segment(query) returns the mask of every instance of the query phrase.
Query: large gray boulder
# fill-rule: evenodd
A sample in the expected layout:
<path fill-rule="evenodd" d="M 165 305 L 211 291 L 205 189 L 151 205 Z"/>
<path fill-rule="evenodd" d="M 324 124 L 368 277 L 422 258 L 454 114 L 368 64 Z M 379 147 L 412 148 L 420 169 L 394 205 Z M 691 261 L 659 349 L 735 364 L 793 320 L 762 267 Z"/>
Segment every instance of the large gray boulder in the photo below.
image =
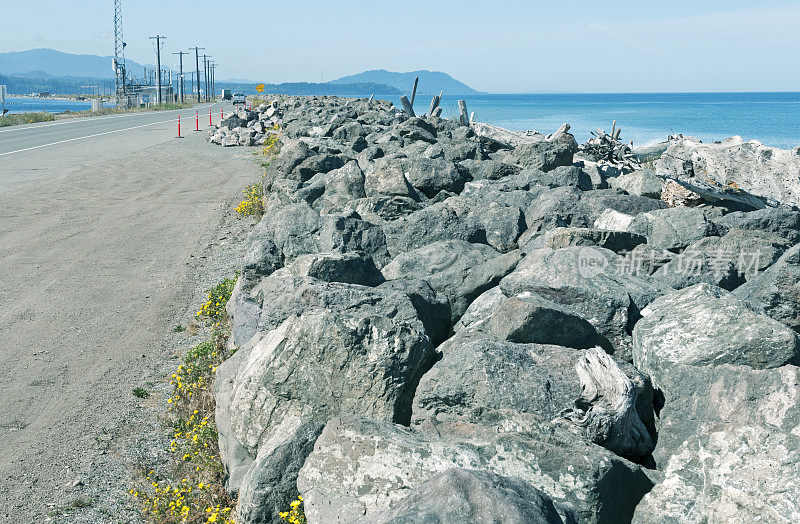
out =
<path fill-rule="evenodd" d="M 538 295 L 527 293 L 506 297 L 499 287 L 495 287 L 478 296 L 470 305 L 465 313 L 453 327 L 457 334 L 437 349 L 445 353 L 464 340 L 487 337 L 494 340 L 520 343 L 551 344 L 581 349 L 599 346 L 613 352 L 613 346 L 603 335 L 599 334 L 593 325 L 564 306 Z"/>
<path fill-rule="evenodd" d="M 416 431 L 388 423 L 353 417 L 332 419 L 327 425 L 299 474 L 297 487 L 303 496 L 306 515 L 311 522 L 351 522 L 384 512 L 431 478 L 455 467 L 488 471 L 501 476 L 514 477 L 529 484 L 575 515 L 580 522 L 629 522 L 636 505 L 653 484 L 646 474 L 637 466 L 596 445 L 584 443 L 566 430 L 553 429 L 514 434 L 481 433 L 462 439 L 441 434 Z"/>
<path fill-rule="evenodd" d="M 397 162 L 411 185 L 428 198 L 434 198 L 439 192 L 444 190 L 455 193 L 460 193 L 469 178 L 468 172 L 460 170 L 452 161 L 441 159 L 415 158 L 398 159 Z"/>
<path fill-rule="evenodd" d="M 614 346 L 616 356 L 629 361 L 631 343 L 630 334 L 634 324 L 639 319 L 639 311 L 667 290 L 638 277 L 629 275 L 624 270 L 622 257 L 606 249 L 594 247 L 570 247 L 554 250 L 545 248 L 531 250 L 512 273 L 501 280 L 500 289 L 508 297 L 524 294 L 536 295 L 556 303 L 586 320 Z"/>
<path fill-rule="evenodd" d="M 633 250 L 636 246 L 646 243 L 647 238 L 633 233 L 589 228 L 567 227 L 559 227 L 545 232 L 535 237 L 522 247 L 526 250 L 542 248 L 558 249 L 573 246 L 595 246 L 607 249 L 621 254 Z"/>
<path fill-rule="evenodd" d="M 494 286 L 517 265 L 521 257 L 520 252 L 513 252 L 502 255 L 489 246 L 471 243 L 460 240 L 434 242 L 414 250 L 400 254 L 382 270 L 383 276 L 389 280 L 408 278 L 415 278 L 427 281 L 434 290 L 446 296 L 450 300 L 452 322 L 456 322 L 475 298 L 488 289 Z"/>
<path fill-rule="evenodd" d="M 771 267 L 734 291 L 735 295 L 762 309 L 772 318 L 800 332 L 800 243 L 786 251 Z"/>
<path fill-rule="evenodd" d="M 423 428 L 439 428 L 467 423 L 485 425 L 499 432 L 517 432 L 532 427 L 549 426 L 550 422 L 568 411 L 569 427 L 582 436 L 622 456 L 640 458 L 651 454 L 654 445 L 653 392 L 648 381 L 629 364 L 622 364 L 624 370 L 599 348 L 584 352 L 558 346 L 499 342 L 483 338 L 465 341 L 451 350 L 422 378 L 414 400 L 412 424 Z"/>
<path fill-rule="evenodd" d="M 642 319 L 637 322 L 633 332 L 633 359 L 637 368 L 651 376 L 655 384 L 661 384 L 662 377 L 670 373 L 671 367 L 677 364 L 700 366 L 714 366 L 722 364 L 746 365 L 756 369 L 767 369 L 798 362 L 800 355 L 800 341 L 796 333 L 784 325 L 753 309 L 742 300 L 719 288 L 703 283 L 658 298 L 642 311 Z"/>
<path fill-rule="evenodd" d="M 770 233 L 785 239 L 791 244 L 800 243 L 800 212 L 779 208 L 766 208 L 749 212 L 735 211 L 715 220 L 722 227 L 728 229 L 737 229 Z"/>
<path fill-rule="evenodd" d="M 662 407 L 659 412 L 658 441 L 653 454 L 656 463 L 661 469 L 684 441 L 695 439 L 698 432 L 704 425 L 722 423 L 733 427 L 745 425 L 770 425 L 794 434 L 800 434 L 800 404 L 796 401 L 800 396 L 800 368 L 790 365 L 764 370 L 726 364 L 710 367 L 675 364 L 670 369 L 670 373 L 663 376 L 659 384 Z"/>
<path fill-rule="evenodd" d="M 571 166 L 573 162 L 573 157 L 578 147 L 577 143 L 572 135 L 564 132 L 558 139 L 551 141 L 544 139 L 520 144 L 506 156 L 505 162 L 518 165 L 526 169 L 535 169 L 546 172 L 562 166 Z"/>
<path fill-rule="evenodd" d="M 608 186 L 620 189 L 632 195 L 637 195 L 655 199 L 659 199 L 664 185 L 663 179 L 657 176 L 654 171 L 647 169 L 641 169 L 628 173 L 624 174 L 608 179 Z"/>
<path fill-rule="evenodd" d="M 472 199 L 459 196 L 454 196 L 391 222 L 383 225 L 390 253 L 395 256 L 436 241 L 451 240 L 460 240 L 473 243 L 488 244 L 500 251 L 509 251 L 515 249 L 517 239 L 525 229 L 525 220 L 519 208 L 497 204 L 484 206 Z"/>
<path fill-rule="evenodd" d="M 696 438 L 686 441 L 667 463 L 663 479 L 642 501 L 636 509 L 633 522 L 650 524 L 684 522 L 688 523 L 729 522 L 800 522 L 800 485 L 797 481 L 800 471 L 800 437 L 768 425 L 734 426 L 720 424 L 707 427 Z"/>
<path fill-rule="evenodd" d="M 340 283 L 324 283 L 323 289 L 309 289 L 308 293 L 320 294 L 321 307 L 305 306 L 299 316 L 291 315 L 277 328 L 267 332 L 261 331 L 231 358 L 218 367 L 215 380 L 216 418 L 222 459 L 229 476 L 229 489 L 239 496 L 238 513 L 245 522 L 269 521 L 287 505 L 293 495 L 294 477 L 319 430 L 329 418 L 341 414 L 356 413 L 394 422 L 409 423 L 414 390 L 421 376 L 433 363 L 434 351 L 411 301 L 401 292 Z M 266 303 L 263 310 L 273 309 L 274 303 Z"/>
<path fill-rule="evenodd" d="M 379 226 L 364 221 L 355 213 L 344 215 L 339 214 L 321 215 L 304 202 L 300 202 L 279 207 L 265 214 L 248 236 L 246 253 L 242 272 L 246 279 L 251 283 L 304 254 L 323 252 L 345 253 L 352 252 L 362 252 L 372 257 L 378 267 L 383 267 L 389 260 L 385 235 Z"/>
<path fill-rule="evenodd" d="M 704 282 L 718 286 L 728 290 L 733 290 L 746 281 L 755 278 L 775 262 L 790 246 L 789 241 L 769 233 L 736 229 L 732 229 L 721 237 L 714 236 L 704 238 L 692 244 L 684 251 L 654 273 L 655 277 L 677 289 L 682 289 L 698 283 Z"/>
<path fill-rule="evenodd" d="M 541 491 L 518 479 L 505 477 L 490 472 L 453 468 L 432 477 L 386 511 L 361 520 L 362 524 L 423 524 L 482 523 L 513 524 L 523 523 L 540 524 L 558 524 L 575 522 L 572 512 L 566 512 Z M 560 513 L 566 513 L 563 519 Z"/>
<path fill-rule="evenodd" d="M 744 141 L 740 136 L 734 136 L 720 143 L 704 144 L 688 138 L 670 141 L 668 149 L 656 164 L 658 173 L 674 179 L 694 191 L 711 199 L 733 200 L 757 209 L 770 205 L 800 206 L 800 149 L 786 150 L 765 146 L 757 141 Z"/>
<path fill-rule="evenodd" d="M 718 231 L 714 223 L 708 219 L 701 209 L 685 207 L 675 207 L 666 209 L 656 210 L 641 214 L 635 217 L 628 228 L 630 232 L 642 235 L 648 239 L 648 243 L 655 247 L 673 250 L 682 249 L 695 242 L 705 237 L 715 235 Z"/>

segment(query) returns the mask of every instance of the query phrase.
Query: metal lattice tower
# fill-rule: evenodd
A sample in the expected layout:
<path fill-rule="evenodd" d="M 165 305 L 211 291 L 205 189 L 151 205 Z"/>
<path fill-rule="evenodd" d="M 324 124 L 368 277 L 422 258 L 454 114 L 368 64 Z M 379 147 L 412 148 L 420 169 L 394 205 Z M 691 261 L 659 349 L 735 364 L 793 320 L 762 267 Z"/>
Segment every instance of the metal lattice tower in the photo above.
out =
<path fill-rule="evenodd" d="M 118 105 L 125 96 L 126 70 L 124 52 L 125 44 L 123 36 L 121 0 L 114 0 L 114 33 L 115 49 L 114 60 L 116 97 Z"/>

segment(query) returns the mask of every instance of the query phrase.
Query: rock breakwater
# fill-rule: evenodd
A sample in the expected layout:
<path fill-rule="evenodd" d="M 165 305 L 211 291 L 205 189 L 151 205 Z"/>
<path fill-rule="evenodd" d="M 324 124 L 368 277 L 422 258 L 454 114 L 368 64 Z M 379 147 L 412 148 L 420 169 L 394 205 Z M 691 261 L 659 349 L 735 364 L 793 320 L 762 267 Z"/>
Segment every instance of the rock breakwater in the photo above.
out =
<path fill-rule="evenodd" d="M 215 373 L 216 417 L 222 454 L 242 522 L 274 522 L 299 492 L 310 522 L 596 522 L 711 521 L 718 519 L 797 521 L 796 479 L 800 343 L 798 328 L 800 214 L 791 209 L 747 204 L 749 199 L 699 198 L 691 208 L 662 197 L 668 177 L 636 167 L 628 154 L 622 167 L 582 158 L 567 125 L 551 135 L 523 134 L 431 116 L 408 117 L 387 102 L 326 97 L 280 97 L 273 103 L 231 115 L 208 138 L 220 145 L 254 145 L 279 132 L 281 149 L 263 177 L 265 214 L 250 234 L 238 281 L 228 306 L 237 352 Z M 715 471 L 709 485 L 697 470 Z M 761 490 L 764 483 L 786 489 Z"/>

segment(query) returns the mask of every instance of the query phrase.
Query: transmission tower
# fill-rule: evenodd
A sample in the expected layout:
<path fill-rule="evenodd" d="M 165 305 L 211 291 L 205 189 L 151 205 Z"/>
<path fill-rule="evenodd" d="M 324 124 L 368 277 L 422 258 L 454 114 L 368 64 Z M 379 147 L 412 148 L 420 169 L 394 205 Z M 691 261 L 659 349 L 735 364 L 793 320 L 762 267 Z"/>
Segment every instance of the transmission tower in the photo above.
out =
<path fill-rule="evenodd" d="M 123 36 L 121 0 L 114 0 L 114 30 L 115 50 L 114 59 L 115 81 L 115 87 L 117 106 L 125 98 L 126 70 L 125 57 L 124 49 L 126 45 Z"/>

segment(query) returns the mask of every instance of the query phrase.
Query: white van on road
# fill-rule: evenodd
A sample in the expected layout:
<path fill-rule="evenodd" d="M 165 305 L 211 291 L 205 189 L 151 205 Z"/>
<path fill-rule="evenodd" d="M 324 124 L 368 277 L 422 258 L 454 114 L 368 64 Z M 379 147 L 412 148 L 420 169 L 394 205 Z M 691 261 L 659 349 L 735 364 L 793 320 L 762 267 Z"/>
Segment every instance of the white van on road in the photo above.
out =
<path fill-rule="evenodd" d="M 237 105 L 246 105 L 246 98 L 245 94 L 241 93 L 234 93 L 232 97 L 232 103 L 234 106 Z"/>

